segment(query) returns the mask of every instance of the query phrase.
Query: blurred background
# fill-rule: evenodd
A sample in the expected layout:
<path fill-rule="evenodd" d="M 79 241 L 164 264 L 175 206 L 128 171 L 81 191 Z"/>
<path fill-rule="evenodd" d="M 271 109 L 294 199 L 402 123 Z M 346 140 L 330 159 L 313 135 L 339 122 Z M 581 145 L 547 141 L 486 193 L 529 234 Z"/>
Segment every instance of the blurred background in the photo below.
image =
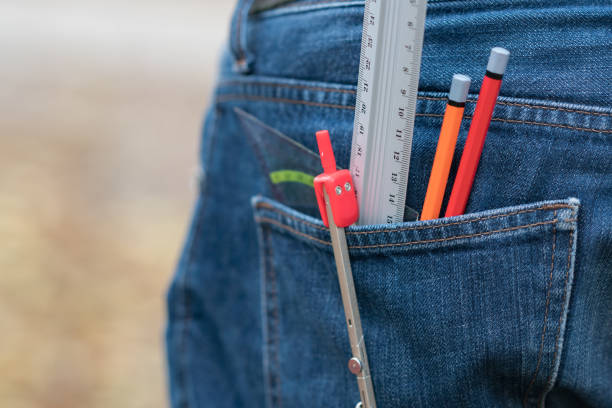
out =
<path fill-rule="evenodd" d="M 165 322 L 165 292 L 182 244 L 194 196 L 199 132 L 215 78 L 218 53 L 226 37 L 233 1 L 197 0 L 2 0 L 0 8 L 0 406 L 16 408 L 51 407 L 165 407 L 167 399 L 163 333 Z"/>

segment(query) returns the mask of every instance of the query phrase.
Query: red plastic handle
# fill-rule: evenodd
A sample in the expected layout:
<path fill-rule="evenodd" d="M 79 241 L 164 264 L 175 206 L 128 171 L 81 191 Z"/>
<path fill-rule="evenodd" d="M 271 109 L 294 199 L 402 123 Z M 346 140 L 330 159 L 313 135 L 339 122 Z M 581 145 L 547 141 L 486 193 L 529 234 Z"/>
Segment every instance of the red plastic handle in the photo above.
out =
<path fill-rule="evenodd" d="M 323 168 L 324 172 L 316 177 L 314 181 L 315 192 L 321 216 L 324 224 L 329 227 L 324 195 L 324 190 L 329 198 L 333 219 L 336 225 L 341 228 L 347 227 L 356 222 L 359 216 L 357 199 L 351 175 L 348 170 L 336 170 L 336 164 L 328 130 L 318 131 L 316 136 Z"/>

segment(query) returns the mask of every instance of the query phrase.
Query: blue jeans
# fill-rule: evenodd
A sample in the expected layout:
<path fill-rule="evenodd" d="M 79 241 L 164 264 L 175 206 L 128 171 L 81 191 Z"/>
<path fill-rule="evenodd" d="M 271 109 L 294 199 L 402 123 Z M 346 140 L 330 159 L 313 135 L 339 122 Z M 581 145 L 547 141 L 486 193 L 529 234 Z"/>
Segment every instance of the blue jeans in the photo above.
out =
<path fill-rule="evenodd" d="M 422 207 L 452 74 L 465 73 L 474 80 L 447 189 L 451 188 L 490 49 L 501 45 L 512 52 L 465 216 L 395 224 L 349 227 L 347 237 L 378 407 L 612 407 L 612 6 L 609 1 L 429 0 L 413 148 L 406 204 L 408 216 Z M 263 2 L 239 1 L 212 106 L 203 131 L 201 158 L 204 176 L 182 256 L 168 294 L 167 346 L 171 397 L 173 407 L 352 407 L 359 399 L 355 378 L 346 367 L 350 351 L 328 230 L 321 225 L 309 180 L 272 171 L 289 163 L 302 166 L 299 173 L 315 175 L 321 171 L 309 150 L 316 152 L 315 130 L 329 129 L 339 167 L 348 168 L 352 133 L 363 9 L 362 1 L 295 1 L 261 10 Z"/>

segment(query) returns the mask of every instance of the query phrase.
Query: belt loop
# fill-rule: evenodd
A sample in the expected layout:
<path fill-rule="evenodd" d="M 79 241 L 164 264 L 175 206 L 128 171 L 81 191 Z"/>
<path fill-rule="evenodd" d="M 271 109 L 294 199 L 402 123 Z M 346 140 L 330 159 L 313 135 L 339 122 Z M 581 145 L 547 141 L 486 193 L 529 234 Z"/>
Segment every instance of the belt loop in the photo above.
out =
<path fill-rule="evenodd" d="M 234 71 L 238 73 L 247 74 L 249 73 L 254 59 L 253 55 L 249 53 L 248 48 L 247 20 L 252 7 L 256 0 L 239 0 L 231 22 L 230 41 L 230 46 L 234 59 Z"/>

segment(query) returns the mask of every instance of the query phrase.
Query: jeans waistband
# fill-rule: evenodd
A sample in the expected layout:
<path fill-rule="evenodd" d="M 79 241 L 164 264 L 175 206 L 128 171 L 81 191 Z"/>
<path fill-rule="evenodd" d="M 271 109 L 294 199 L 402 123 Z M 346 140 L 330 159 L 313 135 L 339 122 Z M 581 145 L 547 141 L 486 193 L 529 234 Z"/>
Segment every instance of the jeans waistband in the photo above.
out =
<path fill-rule="evenodd" d="M 606 1 L 548 1 L 535 2 L 524 0 L 429 0 L 419 90 L 425 92 L 447 92 L 453 73 L 465 73 L 473 78 L 472 92 L 478 91 L 484 73 L 489 52 L 493 46 L 503 46 L 511 51 L 511 57 L 501 90 L 501 96 L 590 105 L 607 109 L 612 99 L 612 44 L 609 23 L 612 19 L 612 4 Z M 345 0 L 306 0 L 296 1 L 268 0 L 240 0 L 233 16 L 230 37 L 231 63 L 224 67 L 222 77 L 253 75 L 259 77 L 281 78 L 349 85 L 356 85 L 360 53 L 363 1 Z"/>

